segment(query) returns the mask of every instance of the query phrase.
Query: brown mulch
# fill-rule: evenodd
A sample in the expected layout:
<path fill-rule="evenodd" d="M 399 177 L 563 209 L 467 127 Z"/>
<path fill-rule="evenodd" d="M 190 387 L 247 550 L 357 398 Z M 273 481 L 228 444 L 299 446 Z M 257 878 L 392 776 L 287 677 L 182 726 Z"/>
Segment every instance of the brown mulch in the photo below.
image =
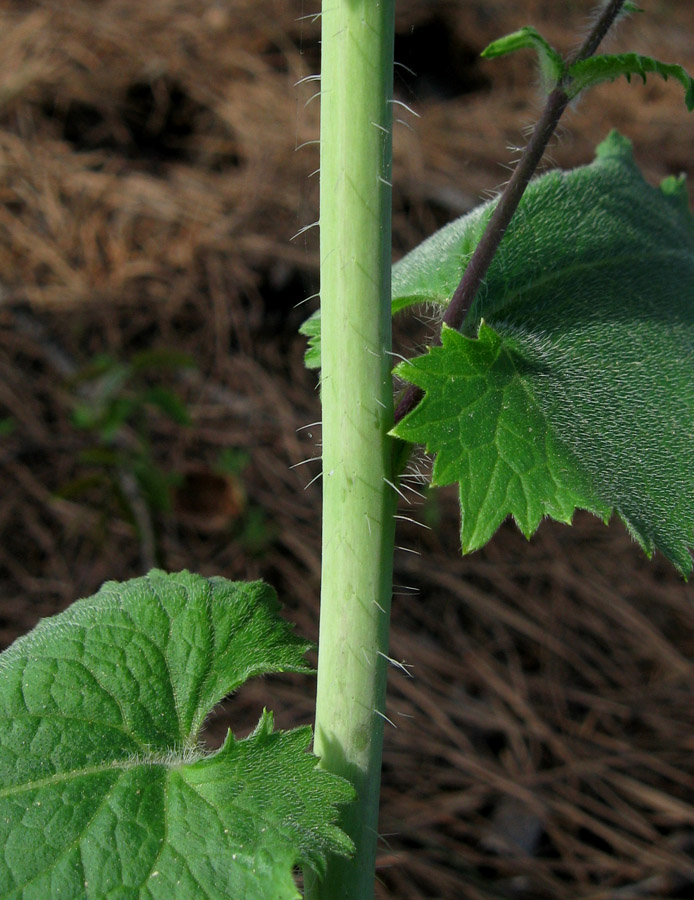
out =
<path fill-rule="evenodd" d="M 309 0 L 69 0 L 0 0 L 0 423 L 12 423 L 0 444 L 0 645 L 109 580 L 139 575 L 153 563 L 241 579 L 263 577 L 275 586 L 301 633 L 317 636 L 320 512 L 318 461 L 320 434 L 316 378 L 302 367 L 303 342 L 295 330 L 316 301 L 296 305 L 317 291 L 316 229 L 289 238 L 317 219 L 317 87 L 305 77 L 317 73 L 319 24 Z M 529 544 L 506 524 L 483 552 L 460 559 L 454 494 L 425 492 L 402 511 L 432 529 L 401 522 L 391 653 L 411 674 L 393 668 L 387 713 L 397 727 L 386 729 L 378 900 L 687 898 L 694 896 L 694 607 L 692 592 L 662 559 L 645 560 L 621 528 L 578 515 L 573 529 L 547 523 Z M 420 117 L 400 108 L 395 132 L 394 243 L 396 256 L 500 186 L 540 102 L 528 56 L 482 64 L 476 54 L 493 37 L 531 21 L 562 49 L 571 48 L 591 9 L 590 2 L 401 0 L 397 28 L 397 97 Z M 636 158 L 651 180 L 692 169 L 693 120 L 687 118 L 680 87 L 651 78 L 646 86 L 620 84 L 598 89 L 567 116 L 548 163 L 570 167 L 590 160 L 594 146 L 614 125 L 634 140 Z M 99 405 L 100 379 L 86 377 L 104 354 L 123 363 L 155 348 L 188 354 L 195 367 L 151 366 L 132 390 L 163 387 L 183 397 L 192 421 L 186 427 L 151 409 L 145 422 L 120 428 L 115 445 L 74 423 L 75 409 Z M 694 68 L 694 12 L 688 0 L 658 0 L 622 29 L 612 47 L 634 47 Z M 211 743 L 230 725 L 243 734 L 267 701 L 282 727 L 311 720 L 312 681 L 274 677 L 246 687 L 209 722 Z M 147 498 L 133 474 L 142 462 L 168 485 L 171 506 Z M 406 349 L 425 340 L 419 325 L 401 329 Z"/>

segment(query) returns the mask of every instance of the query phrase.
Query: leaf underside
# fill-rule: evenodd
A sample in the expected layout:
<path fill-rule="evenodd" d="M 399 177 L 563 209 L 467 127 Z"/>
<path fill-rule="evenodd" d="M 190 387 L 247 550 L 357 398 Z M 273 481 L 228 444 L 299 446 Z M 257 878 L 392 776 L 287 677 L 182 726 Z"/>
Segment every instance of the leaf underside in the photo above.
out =
<path fill-rule="evenodd" d="M 666 82 L 670 77 L 679 81 L 685 90 L 685 102 L 689 111 L 694 110 L 694 82 L 681 65 L 664 63 L 653 58 L 634 53 L 612 55 L 598 55 L 577 62 L 570 66 L 567 73 L 569 78 L 568 93 L 571 99 L 590 87 L 624 76 L 629 80 L 636 74 L 646 84 L 647 75 L 652 73 L 660 75 Z"/>
<path fill-rule="evenodd" d="M 286 900 L 299 897 L 291 871 L 299 863 L 321 872 L 327 852 L 349 853 L 350 841 L 335 826 L 335 804 L 351 798 L 351 787 L 316 768 L 316 759 L 306 752 L 312 735 L 309 728 L 274 733 L 271 715 L 265 711 L 253 735 L 238 741 L 229 733 L 221 750 L 210 754 L 198 744 L 198 732 L 212 707 L 251 676 L 272 672 L 310 672 L 303 656 L 308 647 L 279 616 L 275 592 L 261 583 L 241 584 L 183 573 L 170 575 L 156 571 L 123 584 L 107 583 L 97 594 L 44 621 L 0 656 L 0 899 L 5 900 L 42 900 L 65 897 L 71 900 L 168 900 L 249 898 Z"/>
<path fill-rule="evenodd" d="M 615 510 L 648 555 L 659 548 L 686 577 L 693 567 L 690 549 L 694 543 L 694 453 L 694 226 L 682 178 L 668 178 L 657 190 L 646 183 L 634 163 L 629 141 L 614 132 L 599 146 L 594 163 L 567 173 L 551 172 L 530 184 L 460 334 L 444 329 L 442 346 L 396 368 L 397 375 L 425 389 L 424 401 L 393 430 L 403 440 L 423 443 L 436 457 L 434 483 L 460 482 L 463 551 L 481 548 L 506 516 L 513 516 L 528 537 L 544 515 L 569 522 L 574 507 L 587 509 L 606 519 Z M 394 302 L 445 304 L 456 288 L 491 204 L 443 228 L 402 260 L 394 284 Z"/>

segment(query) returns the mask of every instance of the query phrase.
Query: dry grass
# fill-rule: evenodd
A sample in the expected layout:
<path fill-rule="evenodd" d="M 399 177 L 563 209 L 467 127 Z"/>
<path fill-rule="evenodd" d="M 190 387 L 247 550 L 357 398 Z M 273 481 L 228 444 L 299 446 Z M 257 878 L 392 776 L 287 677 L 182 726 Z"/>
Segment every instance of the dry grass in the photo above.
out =
<path fill-rule="evenodd" d="M 319 490 L 316 463 L 289 467 L 317 454 L 320 428 L 297 429 L 320 417 L 314 378 L 301 367 L 302 342 L 294 335 L 307 307 L 293 306 L 316 289 L 316 230 L 288 239 L 317 218 L 316 145 L 318 115 L 314 82 L 294 83 L 316 72 L 318 25 L 306 0 L 4 2 L 0 9 L 0 416 L 13 418 L 14 432 L 0 439 L 0 642 L 5 643 L 105 580 L 141 573 L 150 554 L 134 521 L 98 490 L 62 499 L 57 493 L 85 472 L 80 456 L 92 439 L 72 425 L 70 376 L 103 352 L 124 358 L 154 345 L 189 352 L 198 369 L 160 377 L 185 397 L 193 419 L 187 430 L 154 415 L 149 424 L 153 458 L 161 471 L 214 486 L 195 509 L 182 489 L 171 512 L 146 510 L 161 564 L 239 578 L 264 577 L 276 586 L 302 632 L 315 637 L 319 572 Z M 547 524 L 529 545 L 506 525 L 482 554 L 459 559 L 454 497 L 446 492 L 405 513 L 439 523 L 431 533 L 404 524 L 400 543 L 422 553 L 398 553 L 392 656 L 411 667 L 412 678 L 393 668 L 386 748 L 378 897 L 404 900 L 683 898 L 694 896 L 694 607 L 691 593 L 660 560 L 647 564 L 620 529 L 580 516 L 573 530 Z M 396 128 L 395 248 L 400 253 L 503 181 L 509 153 L 538 108 L 526 58 L 480 66 L 473 54 L 496 35 L 532 20 L 565 48 L 590 3 L 548 4 L 507 2 L 402 1 L 398 13 L 398 52 L 423 58 L 427 47 L 410 40 L 411 24 L 439 41 L 419 82 L 400 72 L 398 96 L 421 114 Z M 635 140 L 637 157 L 652 179 L 691 168 L 692 124 L 686 120 L 679 87 L 652 81 L 645 87 L 602 89 L 574 110 L 552 154 L 565 167 L 589 160 L 594 144 L 615 124 Z M 281 725 L 310 720 L 313 685 L 295 678 L 247 686 L 209 725 L 212 742 L 228 724 L 248 729 L 269 691 Z M 639 47 L 694 67 L 694 15 L 687 0 L 654 3 L 639 22 Z M 245 471 L 214 483 L 221 453 L 230 449 L 250 452 Z M 404 344 L 422 340 L 417 328 L 405 328 Z"/>

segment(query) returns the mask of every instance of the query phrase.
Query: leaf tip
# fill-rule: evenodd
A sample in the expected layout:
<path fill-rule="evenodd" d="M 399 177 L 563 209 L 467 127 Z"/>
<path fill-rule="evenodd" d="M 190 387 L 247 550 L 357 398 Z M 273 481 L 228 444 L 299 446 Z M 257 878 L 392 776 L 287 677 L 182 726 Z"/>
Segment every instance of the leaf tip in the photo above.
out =
<path fill-rule="evenodd" d="M 271 735 L 274 730 L 274 716 L 273 712 L 264 707 L 261 716 L 252 734 L 253 737 L 265 737 Z"/>
<path fill-rule="evenodd" d="M 686 212 L 690 211 L 686 176 L 683 172 L 682 174 L 668 176 L 660 183 L 660 191 L 666 198 L 669 201 L 679 209 Z"/>
<path fill-rule="evenodd" d="M 595 152 L 596 159 L 618 158 L 633 163 L 634 159 L 633 154 L 633 144 L 631 140 L 615 129 L 612 129 L 604 140 L 597 145 Z"/>

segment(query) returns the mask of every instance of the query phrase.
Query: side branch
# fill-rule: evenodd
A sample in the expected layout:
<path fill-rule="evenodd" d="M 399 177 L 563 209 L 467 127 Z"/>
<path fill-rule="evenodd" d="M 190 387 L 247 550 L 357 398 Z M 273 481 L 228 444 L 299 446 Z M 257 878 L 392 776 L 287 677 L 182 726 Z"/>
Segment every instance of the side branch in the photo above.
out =
<path fill-rule="evenodd" d="M 443 323 L 456 330 L 460 328 L 485 276 L 524 193 L 544 154 L 546 148 L 569 101 L 567 94 L 561 87 L 557 87 L 550 94 L 541 117 L 496 207 L 443 317 Z"/>
<path fill-rule="evenodd" d="M 442 323 L 456 330 L 460 329 L 524 193 L 540 162 L 547 146 L 569 101 L 564 84 L 560 82 L 549 95 L 543 112 L 512 176 L 507 184 L 444 314 Z M 576 54 L 570 59 L 570 65 L 593 55 L 624 6 L 625 0 L 610 0 Z M 395 411 L 394 419 L 395 425 L 417 406 L 424 394 L 419 387 L 411 385 L 402 396 Z"/>
<path fill-rule="evenodd" d="M 569 66 L 577 62 L 588 58 L 596 52 L 600 44 L 619 15 L 625 3 L 625 0 L 611 0 L 605 7 L 581 46 L 578 50 L 568 61 Z"/>

